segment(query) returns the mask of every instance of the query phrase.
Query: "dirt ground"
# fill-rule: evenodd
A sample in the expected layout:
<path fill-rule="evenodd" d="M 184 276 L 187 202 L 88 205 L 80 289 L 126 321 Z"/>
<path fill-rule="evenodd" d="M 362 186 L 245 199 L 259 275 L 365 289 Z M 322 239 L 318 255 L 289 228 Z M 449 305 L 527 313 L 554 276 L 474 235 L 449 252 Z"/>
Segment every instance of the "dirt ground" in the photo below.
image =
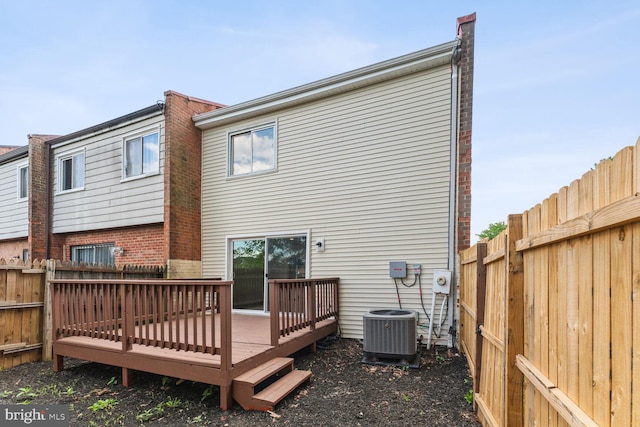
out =
<path fill-rule="evenodd" d="M 23 365 L 0 372 L 0 405 L 21 403 L 70 405 L 70 426 L 189 426 L 480 426 L 470 404 L 472 384 L 464 356 L 446 349 L 421 349 L 420 369 L 362 364 L 362 344 L 356 340 L 338 339 L 323 342 L 315 354 L 305 353 L 296 354 L 296 369 L 312 370 L 312 379 L 277 405 L 274 412 L 245 411 L 237 405 L 227 412 L 219 409 L 218 387 L 143 373 L 136 373 L 133 386 L 126 388 L 120 385 L 120 370 L 109 366 L 69 359 L 65 359 L 65 371 L 54 373 L 51 362 L 40 362 Z"/>

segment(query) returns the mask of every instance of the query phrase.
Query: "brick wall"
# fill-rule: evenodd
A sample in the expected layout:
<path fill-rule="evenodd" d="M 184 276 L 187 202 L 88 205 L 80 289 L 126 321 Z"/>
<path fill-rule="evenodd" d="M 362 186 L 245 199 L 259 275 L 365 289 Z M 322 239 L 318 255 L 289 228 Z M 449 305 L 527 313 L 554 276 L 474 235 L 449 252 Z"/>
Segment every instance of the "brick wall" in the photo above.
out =
<path fill-rule="evenodd" d="M 458 83 L 459 89 L 458 151 L 458 178 L 457 223 L 457 251 L 470 247 L 471 242 L 471 178 L 472 144 L 472 115 L 473 93 L 474 47 L 474 40 L 476 13 L 458 18 L 458 36 L 461 40 Z"/>
<path fill-rule="evenodd" d="M 4 241 L 0 242 L 0 259 L 8 260 L 13 258 L 17 258 L 22 259 L 23 250 L 28 248 L 28 239 L 20 239 L 18 240 L 14 240 Z"/>
<path fill-rule="evenodd" d="M 115 256 L 116 266 L 129 265 L 152 265 L 165 266 L 165 261 L 163 254 L 164 238 L 163 223 L 150 225 L 77 233 L 59 234 L 53 236 L 53 244 L 51 248 L 51 259 L 70 260 L 71 254 L 71 246 L 109 243 L 113 243 L 115 247 L 120 247 L 124 250 L 123 254 Z"/>
<path fill-rule="evenodd" d="M 192 117 L 196 114 L 207 112 L 222 107 L 222 105 L 190 97 L 171 91 L 166 91 L 165 96 L 165 176 L 164 250 L 165 259 L 201 260 L 201 168 L 201 131 L 193 124 Z"/>
<path fill-rule="evenodd" d="M 47 175 L 48 146 L 45 142 L 58 137 L 53 135 L 28 135 L 29 147 L 29 200 L 28 215 L 29 219 L 28 232 L 28 246 L 30 259 L 46 259 L 47 209 L 48 198 L 50 193 L 47 187 L 48 182 Z"/>

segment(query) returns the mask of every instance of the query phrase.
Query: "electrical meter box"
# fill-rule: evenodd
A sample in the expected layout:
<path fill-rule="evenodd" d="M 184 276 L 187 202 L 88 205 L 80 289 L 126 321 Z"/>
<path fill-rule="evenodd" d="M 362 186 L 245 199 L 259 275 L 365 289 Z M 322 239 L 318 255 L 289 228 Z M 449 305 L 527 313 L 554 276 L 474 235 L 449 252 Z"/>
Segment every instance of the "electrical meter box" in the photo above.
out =
<path fill-rule="evenodd" d="M 406 262 L 402 261 L 398 262 L 390 262 L 389 271 L 390 269 L 389 273 L 391 278 L 406 278 Z"/>
<path fill-rule="evenodd" d="M 435 293 L 444 294 L 448 295 L 450 293 L 451 277 L 451 271 L 447 270 L 440 270 L 436 269 L 433 273 L 433 292 Z"/>

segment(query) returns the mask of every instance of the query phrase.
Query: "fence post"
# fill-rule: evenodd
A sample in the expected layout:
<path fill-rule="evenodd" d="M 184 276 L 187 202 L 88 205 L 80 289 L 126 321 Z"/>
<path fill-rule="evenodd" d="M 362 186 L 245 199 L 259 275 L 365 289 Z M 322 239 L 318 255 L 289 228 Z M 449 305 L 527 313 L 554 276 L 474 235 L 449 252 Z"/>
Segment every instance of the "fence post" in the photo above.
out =
<path fill-rule="evenodd" d="M 483 260 L 487 255 L 487 243 L 477 243 L 476 248 L 477 253 L 476 260 L 476 325 L 475 366 L 474 393 L 478 394 L 480 390 L 480 385 L 482 365 L 483 337 L 481 331 L 481 327 L 484 323 L 485 306 L 486 296 L 486 280 L 487 270 Z M 477 411 L 477 404 L 474 398 L 474 407 Z"/>
<path fill-rule="evenodd" d="M 52 316 L 52 299 L 49 279 L 55 279 L 56 262 L 53 260 L 46 260 L 46 269 L 44 291 L 43 322 L 43 336 L 42 361 L 48 361 L 52 360 L 53 325 Z"/>
<path fill-rule="evenodd" d="M 523 416 L 523 387 L 524 376 L 516 365 L 516 355 L 524 353 L 524 278 L 522 253 L 516 251 L 516 242 L 523 238 L 523 223 L 521 214 L 513 214 L 508 216 L 507 229 L 507 240 L 505 249 L 506 263 L 505 315 L 505 329 L 504 333 L 505 347 L 504 375 L 505 387 L 505 408 L 504 425 L 511 427 L 523 426 L 524 421 Z"/>

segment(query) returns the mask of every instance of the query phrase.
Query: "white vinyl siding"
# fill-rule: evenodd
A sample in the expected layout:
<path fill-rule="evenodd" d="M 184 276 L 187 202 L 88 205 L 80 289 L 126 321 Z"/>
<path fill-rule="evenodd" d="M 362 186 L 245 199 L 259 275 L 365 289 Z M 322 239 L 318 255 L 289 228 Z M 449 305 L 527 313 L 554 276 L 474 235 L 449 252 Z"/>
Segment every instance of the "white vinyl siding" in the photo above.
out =
<path fill-rule="evenodd" d="M 389 276 L 389 261 L 401 261 L 422 266 L 422 282 L 425 306 L 430 309 L 432 270 L 447 268 L 450 158 L 450 69 L 447 65 L 359 89 L 268 115 L 203 131 L 203 184 L 202 211 L 203 277 L 230 275 L 225 253 L 225 236 L 237 234 L 262 234 L 297 229 L 311 229 L 310 277 L 340 277 L 340 326 L 345 337 L 362 338 L 362 317 L 367 309 L 398 307 L 394 282 Z M 227 131 L 277 120 L 278 171 L 272 174 L 251 176 L 238 180 L 226 178 Z M 412 288 L 399 287 L 403 306 L 420 312 L 420 323 L 425 321 L 417 285 Z M 318 253 L 312 243 L 317 238 L 325 238 L 325 251 Z M 406 283 L 414 281 L 409 267 Z"/>
<path fill-rule="evenodd" d="M 164 150 L 164 116 L 160 114 L 124 126 L 55 148 L 54 155 L 81 148 L 85 149 L 85 174 L 84 191 L 56 194 L 53 199 L 53 220 L 52 229 L 54 233 L 74 232 L 163 222 L 164 214 L 164 184 L 163 180 Z M 159 132 L 160 146 L 160 173 L 135 180 L 123 180 L 122 166 L 123 162 L 123 138 L 136 132 L 142 132 L 154 127 Z M 59 167 L 54 170 L 54 182 L 58 182 Z"/>
<path fill-rule="evenodd" d="M 19 187 L 18 183 L 19 173 L 19 167 L 26 166 L 25 159 L 19 159 L 19 160 L 6 163 L 0 165 L 0 240 L 20 238 L 26 238 L 28 235 L 28 204 L 25 199 L 20 200 L 16 197 Z"/>

